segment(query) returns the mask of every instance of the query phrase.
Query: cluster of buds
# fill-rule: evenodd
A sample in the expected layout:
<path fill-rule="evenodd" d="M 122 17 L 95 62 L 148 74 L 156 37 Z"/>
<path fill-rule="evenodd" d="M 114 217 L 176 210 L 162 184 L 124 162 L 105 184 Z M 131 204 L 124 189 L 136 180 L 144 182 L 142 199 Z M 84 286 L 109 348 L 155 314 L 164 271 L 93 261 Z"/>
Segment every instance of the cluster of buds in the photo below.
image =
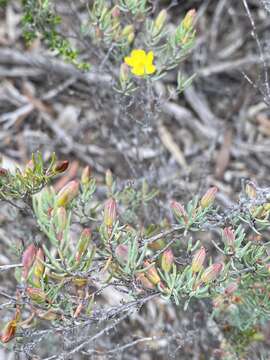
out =
<path fill-rule="evenodd" d="M 183 220 L 185 224 L 187 224 L 189 220 L 188 218 L 188 214 L 187 214 L 185 209 L 180 203 L 176 201 L 172 201 L 170 205 L 171 208 L 175 217 L 179 220 Z"/>
<path fill-rule="evenodd" d="M 78 195 L 79 191 L 79 184 L 76 180 L 68 182 L 62 189 L 61 189 L 57 195 L 56 200 L 56 206 L 59 207 L 65 207 L 69 204 L 70 204 L 73 199 Z"/>
<path fill-rule="evenodd" d="M 200 205 L 202 209 L 204 209 L 210 207 L 213 203 L 215 199 L 217 191 L 218 191 L 217 187 L 211 187 L 211 188 L 207 190 L 207 191 L 203 196 L 200 201 Z"/>

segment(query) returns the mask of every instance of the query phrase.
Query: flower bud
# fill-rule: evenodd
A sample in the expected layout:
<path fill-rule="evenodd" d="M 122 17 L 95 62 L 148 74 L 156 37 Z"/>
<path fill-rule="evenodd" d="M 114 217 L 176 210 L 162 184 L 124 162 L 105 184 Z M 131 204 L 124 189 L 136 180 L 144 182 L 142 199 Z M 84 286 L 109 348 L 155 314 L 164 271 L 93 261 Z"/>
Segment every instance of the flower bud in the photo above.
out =
<path fill-rule="evenodd" d="M 69 161 L 65 160 L 63 161 L 58 161 L 55 165 L 53 169 L 53 172 L 56 173 L 61 173 L 65 171 L 68 167 L 69 165 Z"/>
<path fill-rule="evenodd" d="M 192 29 L 196 15 L 196 10 L 194 9 L 192 9 L 188 11 L 184 18 L 182 22 L 182 26 L 185 31 L 188 31 Z"/>
<path fill-rule="evenodd" d="M 76 286 L 80 288 L 85 286 L 88 282 L 89 281 L 85 278 L 74 278 L 72 281 L 72 283 Z"/>
<path fill-rule="evenodd" d="M 128 260 L 129 249 L 127 245 L 123 244 L 121 244 L 116 247 L 115 252 L 116 257 L 121 264 L 126 263 Z"/>
<path fill-rule="evenodd" d="M 122 31 L 122 37 L 129 37 L 127 36 L 131 34 L 134 33 L 134 26 L 132 25 L 126 25 Z"/>
<path fill-rule="evenodd" d="M 191 266 L 193 274 L 198 272 L 202 269 L 204 261 L 205 261 L 206 253 L 206 251 L 204 247 L 202 246 L 194 255 L 193 259 L 192 260 L 192 264 Z"/>
<path fill-rule="evenodd" d="M 173 212 L 175 217 L 178 219 L 184 218 L 183 219 L 186 224 L 187 222 L 188 224 L 188 216 L 186 212 L 184 207 L 178 202 L 174 201 L 172 201 L 170 205 L 171 208 Z"/>
<path fill-rule="evenodd" d="M 81 258 L 86 252 L 90 242 L 91 238 L 91 230 L 90 228 L 86 228 L 82 231 L 78 244 L 77 243 L 76 256 L 76 261 L 78 261 L 79 262 Z"/>
<path fill-rule="evenodd" d="M 121 13 L 119 7 L 116 5 L 112 8 L 111 13 L 111 14 L 113 18 L 117 18 L 119 17 Z"/>
<path fill-rule="evenodd" d="M 34 170 L 34 164 L 33 160 L 29 160 L 31 161 L 28 161 L 25 167 L 24 172 L 25 174 L 30 171 L 33 172 Z"/>
<path fill-rule="evenodd" d="M 76 181 L 70 181 L 61 189 L 57 195 L 56 200 L 56 205 L 59 207 L 64 207 L 68 205 L 78 194 L 79 190 L 79 183 Z"/>
<path fill-rule="evenodd" d="M 144 266 L 146 267 L 150 267 L 145 271 L 145 275 L 150 282 L 154 285 L 156 285 L 161 282 L 161 280 L 159 276 L 154 263 L 151 264 L 149 261 L 145 260 L 144 262 Z"/>
<path fill-rule="evenodd" d="M 148 244 L 148 246 L 151 250 L 156 251 L 163 249 L 166 245 L 165 241 L 163 240 L 165 239 L 159 239 L 157 240 L 156 240 Z"/>
<path fill-rule="evenodd" d="M 211 188 L 207 190 L 207 191 L 201 199 L 200 202 L 201 207 L 204 209 L 210 206 L 214 202 L 216 194 L 218 190 L 217 187 L 211 187 Z"/>
<path fill-rule="evenodd" d="M 128 43 L 131 44 L 133 41 L 135 37 L 135 33 L 133 32 L 131 33 L 127 36 Z"/>
<path fill-rule="evenodd" d="M 164 9 L 160 11 L 156 19 L 155 18 L 154 26 L 158 33 L 159 32 L 160 32 L 163 27 L 165 22 L 167 18 L 167 11 Z"/>
<path fill-rule="evenodd" d="M 4 343 L 6 343 L 10 341 L 14 336 L 16 332 L 17 327 L 17 323 L 16 320 L 12 319 L 14 320 L 9 321 L 5 326 L 2 333 L 1 337 L 1 341 Z"/>
<path fill-rule="evenodd" d="M 234 293 L 238 288 L 238 284 L 236 283 L 230 283 L 230 285 L 229 283 L 225 289 L 225 293 L 226 295 L 230 295 Z"/>
<path fill-rule="evenodd" d="M 231 227 L 228 227 L 224 228 L 223 232 L 223 236 L 225 244 L 229 246 L 230 247 L 234 247 L 235 243 L 235 235 L 233 229 Z"/>
<path fill-rule="evenodd" d="M 41 280 L 43 276 L 45 269 L 44 263 L 45 259 L 45 256 L 42 248 L 39 248 L 37 251 L 34 263 L 32 269 L 33 269 L 31 279 L 31 281 L 35 287 L 40 287 L 41 285 Z"/>
<path fill-rule="evenodd" d="M 136 274 L 136 276 L 137 280 L 141 283 L 144 288 L 149 289 L 154 289 L 155 287 L 147 278 L 143 273 L 140 273 Z"/>
<path fill-rule="evenodd" d="M 22 262 L 23 268 L 22 275 L 25 281 L 27 279 L 29 271 L 31 267 L 32 266 L 36 256 L 37 250 L 36 246 L 34 244 L 30 244 L 25 250 L 22 255 Z"/>
<path fill-rule="evenodd" d="M 88 166 L 87 166 L 83 169 L 81 177 L 81 181 L 82 185 L 87 185 L 89 183 L 91 175 L 90 167 Z"/>
<path fill-rule="evenodd" d="M 172 266 L 174 262 L 174 256 L 172 250 L 169 248 L 163 252 L 163 253 L 161 257 L 161 267 L 164 272 L 169 273 L 171 270 Z"/>
<path fill-rule="evenodd" d="M 120 82 L 124 84 L 125 83 L 127 82 L 129 75 L 129 68 L 127 64 L 126 63 L 122 63 L 120 67 L 120 75 L 119 73 Z M 107 173 L 106 174 L 107 176 Z M 106 182 L 107 184 L 107 181 Z"/>
<path fill-rule="evenodd" d="M 110 169 L 109 168 L 106 172 L 105 178 L 106 186 L 109 188 L 111 188 L 113 184 L 113 178 L 112 173 Z M 127 64 L 123 64 L 121 65 L 125 65 Z"/>
<path fill-rule="evenodd" d="M 30 299 L 39 304 L 42 304 L 48 301 L 47 297 L 43 290 L 36 288 L 28 287 L 27 290 L 27 294 L 30 298 Z"/>
<path fill-rule="evenodd" d="M 0 177 L 3 177 L 7 175 L 8 174 L 8 170 L 2 167 L 0 167 Z"/>
<path fill-rule="evenodd" d="M 254 185 L 254 184 L 251 183 L 247 183 L 245 187 L 245 191 L 248 197 L 252 199 L 255 199 L 257 195 L 256 189 Z"/>
<path fill-rule="evenodd" d="M 56 213 L 57 229 L 59 232 L 63 232 L 66 226 L 67 222 L 67 213 L 65 208 L 63 207 L 59 207 L 58 209 L 57 207 Z"/>
<path fill-rule="evenodd" d="M 104 222 L 107 227 L 111 228 L 115 222 L 117 217 L 117 215 L 116 202 L 114 198 L 110 198 L 105 202 L 104 211 Z"/>
<path fill-rule="evenodd" d="M 213 306 L 216 308 L 222 308 L 224 304 L 224 299 L 222 295 L 217 295 L 213 300 Z"/>
<path fill-rule="evenodd" d="M 223 264 L 219 263 L 215 263 L 208 267 L 203 273 L 201 277 L 201 279 L 204 283 L 208 283 L 213 281 L 216 280 L 223 268 Z"/>

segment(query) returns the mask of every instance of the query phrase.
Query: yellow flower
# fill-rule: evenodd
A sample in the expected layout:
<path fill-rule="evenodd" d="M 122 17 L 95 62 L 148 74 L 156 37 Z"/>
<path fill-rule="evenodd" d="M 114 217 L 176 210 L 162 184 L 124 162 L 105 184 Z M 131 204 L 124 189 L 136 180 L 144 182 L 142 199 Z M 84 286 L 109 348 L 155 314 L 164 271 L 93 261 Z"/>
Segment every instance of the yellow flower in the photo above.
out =
<path fill-rule="evenodd" d="M 131 72 L 135 75 L 137 76 L 141 76 L 153 74 L 156 70 L 156 68 L 154 64 L 153 63 L 154 55 L 153 51 L 151 51 L 147 53 L 143 50 L 139 49 L 135 49 L 131 52 L 131 56 L 127 57 L 125 57 L 125 63 L 131 67 L 132 68 Z"/>

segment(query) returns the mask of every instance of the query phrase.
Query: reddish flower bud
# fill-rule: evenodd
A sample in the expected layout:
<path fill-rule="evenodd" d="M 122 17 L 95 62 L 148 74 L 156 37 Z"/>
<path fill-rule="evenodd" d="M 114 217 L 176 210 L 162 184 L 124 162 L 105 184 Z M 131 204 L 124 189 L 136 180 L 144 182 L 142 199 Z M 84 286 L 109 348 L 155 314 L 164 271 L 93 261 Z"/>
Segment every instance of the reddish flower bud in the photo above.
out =
<path fill-rule="evenodd" d="M 216 194 L 218 190 L 217 187 L 211 187 L 205 194 L 201 199 L 200 202 L 201 207 L 204 209 L 210 206 L 214 202 Z"/>
<path fill-rule="evenodd" d="M 188 223 L 188 216 L 186 212 L 184 207 L 178 202 L 174 201 L 172 201 L 170 205 L 171 208 L 176 218 L 179 219 L 183 218 L 185 223 Z"/>
<path fill-rule="evenodd" d="M 203 246 L 194 254 L 191 267 L 193 272 L 196 273 L 200 271 L 202 269 L 204 261 L 205 261 L 206 253 L 206 251 L 204 247 Z"/>
<path fill-rule="evenodd" d="M 228 227 L 224 228 L 223 232 L 223 236 L 225 244 L 229 246 L 230 247 L 234 247 L 235 243 L 235 235 L 233 229 L 231 227 Z"/>
<path fill-rule="evenodd" d="M 17 327 L 17 323 L 16 320 L 12 319 L 14 320 L 9 321 L 5 326 L 2 333 L 1 337 L 1 341 L 4 343 L 6 343 L 10 341 L 14 336 L 16 332 Z"/>
<path fill-rule="evenodd" d="M 23 268 L 22 275 L 25 280 L 27 279 L 29 271 L 31 267 L 32 266 L 36 256 L 37 250 L 36 246 L 34 244 L 30 244 L 25 250 L 22 255 L 22 262 Z"/>
<path fill-rule="evenodd" d="M 87 166 L 83 169 L 81 177 L 81 182 L 83 185 L 87 185 L 89 183 L 91 175 L 91 171 L 89 166 Z"/>
<path fill-rule="evenodd" d="M 223 264 L 219 263 L 215 263 L 208 267 L 203 273 L 201 277 L 201 279 L 204 283 L 208 283 L 214 281 L 219 275 L 223 268 Z"/>
<path fill-rule="evenodd" d="M 128 246 L 124 244 L 121 244 L 117 246 L 115 250 L 115 254 L 120 263 L 126 263 L 128 259 L 129 250 Z"/>
<path fill-rule="evenodd" d="M 55 165 L 53 169 L 53 172 L 56 173 L 61 173 L 65 171 L 68 167 L 69 165 L 69 161 L 65 160 L 63 161 L 58 161 Z"/>
<path fill-rule="evenodd" d="M 0 167 L 0 177 L 3 176 L 3 177 L 7 175 L 8 174 L 8 170 L 4 168 Z"/>
<path fill-rule="evenodd" d="M 113 7 L 111 11 L 112 17 L 115 18 L 119 17 L 121 13 L 119 8 L 117 5 Z"/>
<path fill-rule="evenodd" d="M 136 276 L 137 280 L 141 283 L 144 288 L 149 289 L 154 289 L 155 287 L 147 278 L 143 273 L 140 273 L 136 274 Z"/>
<path fill-rule="evenodd" d="M 56 201 L 56 205 L 59 207 L 63 206 L 64 207 L 68 205 L 78 194 L 79 190 L 79 183 L 76 181 L 70 181 L 61 189 L 57 195 Z"/>
<path fill-rule="evenodd" d="M 30 299 L 39 304 L 42 304 L 48 301 L 48 299 L 46 295 L 43 290 L 36 288 L 28 287 L 27 290 L 27 294 L 30 298 Z"/>
<path fill-rule="evenodd" d="M 163 252 L 163 253 L 161 257 L 161 267 L 164 272 L 169 273 L 171 270 L 172 266 L 174 262 L 174 256 L 172 250 L 169 248 Z"/>
<path fill-rule="evenodd" d="M 225 294 L 228 295 L 230 295 L 234 293 L 238 288 L 238 284 L 236 283 L 232 283 L 228 284 L 228 285 L 225 290 Z"/>
<path fill-rule="evenodd" d="M 78 243 L 77 246 L 76 257 L 76 261 L 80 261 L 81 257 L 85 254 L 88 248 L 91 238 L 91 229 L 89 228 L 85 228 L 82 232 Z"/>
<path fill-rule="evenodd" d="M 110 198 L 105 202 L 104 211 L 104 222 L 107 227 L 111 228 L 115 222 L 117 217 L 117 213 L 116 202 L 114 198 Z"/>
<path fill-rule="evenodd" d="M 150 267 L 145 271 L 145 275 L 150 282 L 154 285 L 156 285 L 161 282 L 161 280 L 159 276 L 154 263 L 151 264 L 149 261 L 145 260 L 144 262 L 144 266 L 146 267 Z"/>

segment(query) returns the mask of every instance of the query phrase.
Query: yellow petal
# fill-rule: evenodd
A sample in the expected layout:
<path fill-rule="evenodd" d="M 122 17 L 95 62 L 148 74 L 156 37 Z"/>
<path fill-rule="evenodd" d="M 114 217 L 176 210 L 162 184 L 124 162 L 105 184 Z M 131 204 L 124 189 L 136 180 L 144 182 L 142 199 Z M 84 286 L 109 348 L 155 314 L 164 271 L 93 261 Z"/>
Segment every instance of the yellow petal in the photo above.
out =
<path fill-rule="evenodd" d="M 127 65 L 132 66 L 134 65 L 134 59 L 131 57 L 125 57 L 124 60 Z"/>
<path fill-rule="evenodd" d="M 132 57 L 133 57 L 137 59 L 140 59 L 142 61 L 146 58 L 146 54 L 144 50 L 140 49 L 134 49 L 133 51 L 132 49 L 131 56 Z"/>
<path fill-rule="evenodd" d="M 153 74 L 156 70 L 156 69 L 155 65 L 151 64 L 150 65 L 146 64 L 145 69 L 146 74 Z"/>
<path fill-rule="evenodd" d="M 145 69 L 143 65 L 138 66 L 134 67 L 133 68 L 131 72 L 135 75 L 137 76 L 141 76 L 145 75 Z"/>
<path fill-rule="evenodd" d="M 154 58 L 154 54 L 153 51 L 149 51 L 147 55 L 146 56 L 146 62 L 147 66 L 149 63 L 149 65 L 152 64 Z"/>

